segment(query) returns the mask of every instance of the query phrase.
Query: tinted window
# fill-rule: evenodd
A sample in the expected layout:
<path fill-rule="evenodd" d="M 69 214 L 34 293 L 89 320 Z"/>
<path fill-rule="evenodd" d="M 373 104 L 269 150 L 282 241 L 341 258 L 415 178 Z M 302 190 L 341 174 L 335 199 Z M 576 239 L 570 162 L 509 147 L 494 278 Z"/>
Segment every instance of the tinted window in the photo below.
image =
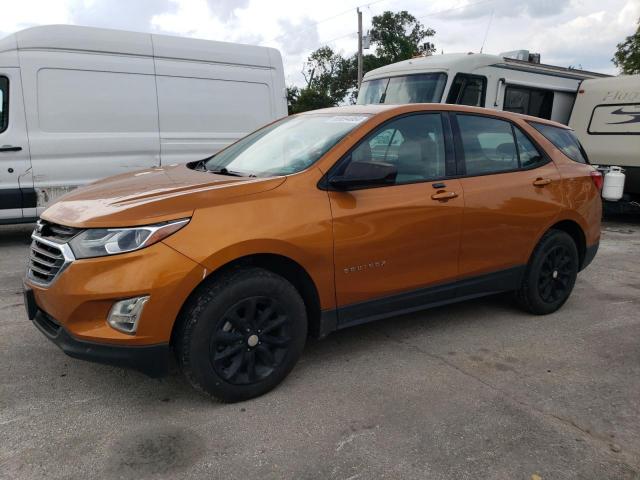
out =
<path fill-rule="evenodd" d="M 585 152 L 578 140 L 573 131 L 568 129 L 534 122 L 529 123 L 535 128 L 557 148 L 563 152 L 567 156 L 573 160 L 580 163 L 589 163 Z"/>
<path fill-rule="evenodd" d="M 515 136 L 517 144 L 520 163 L 520 167 L 525 168 L 531 167 L 544 161 L 544 157 L 535 146 L 518 128 L 514 128 Z"/>
<path fill-rule="evenodd" d="M 8 79 L 5 77 L 0 77 L 0 132 L 4 131 L 7 127 L 8 123 L 8 116 L 9 112 L 8 107 L 9 94 L 8 89 Z"/>
<path fill-rule="evenodd" d="M 518 165 L 518 156 L 510 123 L 505 121 L 481 116 L 461 115 L 456 115 L 458 123 L 464 152 L 467 175 L 475 175 L 517 169 Z"/>
<path fill-rule="evenodd" d="M 447 101 L 447 103 L 475 106 L 484 106 L 484 101 L 486 89 L 486 79 L 483 77 L 461 74 L 457 74 L 450 89 Z"/>
<path fill-rule="evenodd" d="M 387 79 L 370 80 L 362 83 L 357 102 L 359 104 L 381 103 L 388 104 L 419 103 L 438 103 L 441 101 L 443 92 L 446 82 L 446 76 L 443 72 L 392 77 Z"/>
<path fill-rule="evenodd" d="M 551 118 L 554 94 L 553 91 L 534 89 L 523 87 L 506 86 L 503 110 L 518 113 L 525 114 L 547 119 Z"/>
<path fill-rule="evenodd" d="M 372 161 L 388 163 L 395 165 L 398 172 L 395 183 L 401 184 L 445 177 L 445 148 L 441 117 L 437 114 L 420 114 L 400 118 L 390 122 L 369 136 L 352 152 L 350 161 Z"/>

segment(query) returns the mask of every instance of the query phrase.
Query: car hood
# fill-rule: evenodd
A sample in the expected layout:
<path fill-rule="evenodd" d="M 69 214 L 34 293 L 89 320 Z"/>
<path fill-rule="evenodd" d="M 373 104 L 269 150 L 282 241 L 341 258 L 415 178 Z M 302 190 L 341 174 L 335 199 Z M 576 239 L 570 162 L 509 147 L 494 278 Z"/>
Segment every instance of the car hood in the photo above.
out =
<path fill-rule="evenodd" d="M 227 202 L 230 198 L 257 193 L 273 189 L 285 182 L 285 177 L 257 178 L 228 176 L 193 170 L 184 165 L 174 165 L 167 167 L 161 167 L 114 176 L 75 190 L 65 195 L 47 209 L 41 216 L 45 220 L 68 226 L 84 228 L 134 226 L 149 224 L 191 216 L 196 208 L 201 208 Z"/>

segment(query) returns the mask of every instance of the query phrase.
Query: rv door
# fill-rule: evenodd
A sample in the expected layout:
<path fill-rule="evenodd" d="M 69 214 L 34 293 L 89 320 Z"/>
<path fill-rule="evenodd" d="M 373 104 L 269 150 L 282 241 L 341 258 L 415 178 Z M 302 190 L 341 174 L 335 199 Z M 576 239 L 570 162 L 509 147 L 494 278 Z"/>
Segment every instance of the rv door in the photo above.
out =
<path fill-rule="evenodd" d="M 19 68 L 4 68 L 0 68 L 0 223 L 24 219 L 23 210 L 35 207 L 35 193 L 29 172 L 30 168 L 29 149 L 25 120 Z"/>

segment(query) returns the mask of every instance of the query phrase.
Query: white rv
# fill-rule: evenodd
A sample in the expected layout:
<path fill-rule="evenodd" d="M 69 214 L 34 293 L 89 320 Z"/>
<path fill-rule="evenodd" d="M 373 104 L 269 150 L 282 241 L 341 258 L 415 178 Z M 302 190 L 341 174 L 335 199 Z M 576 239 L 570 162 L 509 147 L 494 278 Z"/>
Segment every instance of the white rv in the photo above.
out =
<path fill-rule="evenodd" d="M 132 170 L 202 159 L 264 124 L 287 114 L 284 74 L 280 52 L 271 48 L 130 32 L 73 26 L 43 26 L 23 30 L 0 40 L 0 223 L 31 221 L 55 198 L 68 190 L 107 176 Z"/>
<path fill-rule="evenodd" d="M 580 86 L 569 124 L 575 131 L 586 151 L 592 163 L 602 166 L 619 166 L 623 168 L 625 176 L 624 191 L 626 204 L 630 201 L 640 202 L 640 75 L 622 75 L 622 76 L 599 79 L 585 80 Z"/>
<path fill-rule="evenodd" d="M 477 106 L 521 113 L 553 120 L 567 124 L 580 82 L 586 79 L 606 76 L 598 73 L 549 65 L 539 64 L 540 56 L 524 50 L 519 50 L 496 55 L 470 53 L 435 55 L 415 58 L 389 65 L 370 71 L 364 77 L 357 104 L 385 103 L 390 104 L 413 103 L 445 103 Z"/>

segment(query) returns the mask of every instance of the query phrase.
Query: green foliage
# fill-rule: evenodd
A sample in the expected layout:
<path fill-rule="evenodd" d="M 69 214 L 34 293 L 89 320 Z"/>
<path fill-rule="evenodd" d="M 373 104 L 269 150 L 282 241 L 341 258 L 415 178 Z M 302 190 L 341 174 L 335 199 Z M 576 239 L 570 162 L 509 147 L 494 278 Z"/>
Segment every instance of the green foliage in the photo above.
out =
<path fill-rule="evenodd" d="M 406 11 L 394 12 L 386 11 L 381 15 L 372 18 L 371 41 L 376 44 L 376 55 L 388 64 L 412 58 L 417 55 L 434 52 L 435 48 L 431 46 L 425 46 L 424 39 L 435 35 L 435 30 L 425 27 L 412 15 Z"/>
<path fill-rule="evenodd" d="M 638 28 L 635 33 L 627 37 L 624 42 L 617 44 L 617 49 L 612 60 L 615 65 L 620 68 L 623 74 L 640 74 L 640 18 L 638 21 Z"/>
<path fill-rule="evenodd" d="M 300 88 L 293 86 L 287 88 L 288 113 L 292 114 L 315 109 L 335 106 L 345 102 L 355 103 L 357 96 L 357 55 L 345 58 L 326 45 L 311 53 L 304 65 L 302 73 L 306 83 L 304 87 Z M 431 45 L 425 45 L 423 40 L 436 34 L 432 28 L 426 28 L 412 15 L 405 11 L 395 12 L 386 11 L 381 15 L 372 17 L 371 43 L 376 47 L 375 54 L 367 54 L 363 56 L 363 71 L 366 72 L 396 62 L 408 59 L 420 54 L 433 53 L 436 49 Z"/>

